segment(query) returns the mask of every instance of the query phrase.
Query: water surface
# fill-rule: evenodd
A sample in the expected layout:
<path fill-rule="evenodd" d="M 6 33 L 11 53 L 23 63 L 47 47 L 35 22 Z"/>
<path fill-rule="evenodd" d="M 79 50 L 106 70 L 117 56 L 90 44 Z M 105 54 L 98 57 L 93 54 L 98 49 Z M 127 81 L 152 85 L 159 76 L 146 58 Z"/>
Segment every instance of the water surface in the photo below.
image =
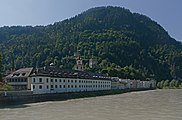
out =
<path fill-rule="evenodd" d="M 70 100 L 64 101 L 46 102 L 29 104 L 16 106 L 10 106 L 6 108 L 0 109 L 0 120 L 182 120 L 182 90 L 156 90 L 152 91 L 136 92 L 116 95 L 87 98 Z"/>

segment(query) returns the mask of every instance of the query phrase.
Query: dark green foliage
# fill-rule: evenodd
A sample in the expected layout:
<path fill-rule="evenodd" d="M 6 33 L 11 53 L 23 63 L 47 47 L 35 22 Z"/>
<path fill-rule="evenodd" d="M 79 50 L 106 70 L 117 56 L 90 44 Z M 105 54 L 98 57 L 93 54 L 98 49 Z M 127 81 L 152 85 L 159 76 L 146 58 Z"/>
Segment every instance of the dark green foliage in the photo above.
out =
<path fill-rule="evenodd" d="M 170 88 L 168 89 L 182 88 L 181 82 L 182 84 L 182 82 L 178 80 L 163 80 L 157 83 L 157 88 L 162 89 L 167 89 Z"/>
<path fill-rule="evenodd" d="M 169 83 L 170 81 L 169 80 L 165 80 L 164 84 L 163 85 L 164 89 L 165 88 L 169 87 Z"/>
<path fill-rule="evenodd" d="M 0 47 L 3 57 L 3 63 L 6 69 L 10 69 L 14 64 L 16 68 L 25 67 L 36 66 L 36 62 L 39 67 L 48 65 L 51 63 L 55 63 L 56 67 L 59 67 L 68 69 L 72 69 L 75 63 L 75 57 L 73 56 L 77 49 L 79 50 L 85 63 L 89 61 L 88 60 L 92 55 L 98 60 L 98 64 L 97 68 L 91 69 L 87 66 L 86 70 L 90 71 L 107 73 L 113 76 L 118 76 L 123 78 L 140 79 L 154 78 L 158 80 L 165 79 L 182 78 L 182 45 L 170 37 L 166 31 L 158 24 L 147 17 L 136 13 L 132 13 L 126 9 L 118 7 L 100 7 L 91 9 L 79 15 L 61 22 L 57 22 L 52 25 L 31 27 L 32 26 L 20 27 L 22 26 L 6 27 L 0 28 Z"/>
<path fill-rule="evenodd" d="M 12 87 L 9 85 L 5 84 L 1 82 L 0 83 L 0 91 L 8 91 L 12 90 Z"/>

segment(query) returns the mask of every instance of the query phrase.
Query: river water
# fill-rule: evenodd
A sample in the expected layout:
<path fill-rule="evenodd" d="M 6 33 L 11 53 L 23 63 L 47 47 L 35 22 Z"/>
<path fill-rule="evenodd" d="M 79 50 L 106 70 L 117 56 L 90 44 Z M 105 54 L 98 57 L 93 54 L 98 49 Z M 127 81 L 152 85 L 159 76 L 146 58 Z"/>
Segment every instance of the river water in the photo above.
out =
<path fill-rule="evenodd" d="M 63 101 L 45 102 L 14 106 L 10 106 L 5 108 L 0 108 L 0 120 L 182 120 L 182 90 L 156 90 L 152 91 L 135 92 L 116 95 L 103 96 L 99 97 L 85 98 L 71 100 Z"/>

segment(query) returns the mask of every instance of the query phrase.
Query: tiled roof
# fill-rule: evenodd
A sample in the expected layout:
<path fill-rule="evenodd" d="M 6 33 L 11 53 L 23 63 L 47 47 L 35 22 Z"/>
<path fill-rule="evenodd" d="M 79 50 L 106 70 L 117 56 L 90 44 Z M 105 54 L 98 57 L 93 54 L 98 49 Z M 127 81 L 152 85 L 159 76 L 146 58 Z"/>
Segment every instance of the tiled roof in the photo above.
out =
<path fill-rule="evenodd" d="M 43 67 L 45 68 L 40 68 L 34 69 L 31 75 L 32 76 L 42 76 L 57 77 L 72 78 L 90 79 L 99 79 L 110 80 L 110 77 L 106 76 L 108 75 L 102 74 L 94 73 L 82 71 L 71 70 L 59 69 L 51 67 Z"/>
<path fill-rule="evenodd" d="M 16 71 L 12 73 L 5 77 L 8 78 L 13 78 L 22 77 L 26 77 L 30 76 L 31 72 L 32 72 L 33 68 L 22 68 L 18 70 L 16 70 Z"/>
<path fill-rule="evenodd" d="M 22 68 L 12 73 L 5 77 L 8 78 L 16 78 L 21 77 L 38 76 L 55 77 L 69 78 L 73 78 L 88 79 L 110 80 L 112 79 L 108 76 L 104 74 L 94 73 L 83 71 L 71 70 L 59 69 L 52 67 L 44 67 L 42 68 Z"/>

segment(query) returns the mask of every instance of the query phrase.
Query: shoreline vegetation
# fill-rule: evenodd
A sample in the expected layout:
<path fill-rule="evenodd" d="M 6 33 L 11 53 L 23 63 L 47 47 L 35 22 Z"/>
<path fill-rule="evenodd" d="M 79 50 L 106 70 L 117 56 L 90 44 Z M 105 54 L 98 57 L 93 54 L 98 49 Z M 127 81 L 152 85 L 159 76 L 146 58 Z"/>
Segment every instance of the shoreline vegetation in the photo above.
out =
<path fill-rule="evenodd" d="M 182 89 L 182 82 L 178 80 L 163 80 L 159 82 L 158 82 L 156 87 L 159 89 Z"/>
<path fill-rule="evenodd" d="M 12 89 L 13 88 L 9 85 L 5 84 L 1 82 L 0 83 L 0 91 L 11 91 Z"/>

